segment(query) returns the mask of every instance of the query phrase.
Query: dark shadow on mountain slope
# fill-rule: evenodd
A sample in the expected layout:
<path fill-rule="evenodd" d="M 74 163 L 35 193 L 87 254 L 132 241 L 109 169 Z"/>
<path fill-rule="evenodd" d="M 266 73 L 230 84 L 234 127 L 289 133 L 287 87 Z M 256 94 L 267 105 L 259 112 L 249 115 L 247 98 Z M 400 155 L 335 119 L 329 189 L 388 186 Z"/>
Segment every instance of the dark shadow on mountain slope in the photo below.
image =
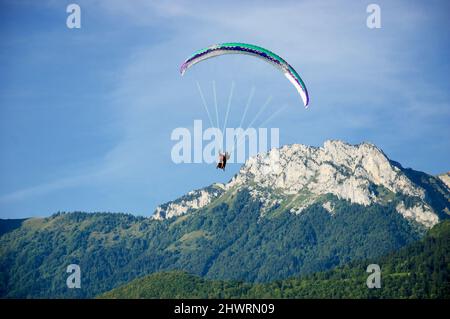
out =
<path fill-rule="evenodd" d="M 0 236 L 2 236 L 7 233 L 12 231 L 15 229 L 19 228 L 26 219 L 0 219 Z"/>

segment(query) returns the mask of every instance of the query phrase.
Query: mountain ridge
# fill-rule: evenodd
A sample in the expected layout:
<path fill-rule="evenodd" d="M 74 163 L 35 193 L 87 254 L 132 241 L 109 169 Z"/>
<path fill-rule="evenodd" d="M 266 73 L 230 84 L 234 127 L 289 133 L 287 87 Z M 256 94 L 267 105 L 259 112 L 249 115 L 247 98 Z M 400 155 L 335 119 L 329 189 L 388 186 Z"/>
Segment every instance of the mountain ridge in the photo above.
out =
<path fill-rule="evenodd" d="M 388 159 L 379 149 L 366 143 L 356 146 L 340 142 L 330 142 L 328 154 L 325 149 L 300 146 L 287 147 L 278 155 L 274 149 L 266 155 L 261 154 L 249 160 L 228 184 L 217 184 L 187 194 L 176 202 L 169 203 L 160 210 L 161 218 L 147 218 L 124 214 L 96 213 L 58 213 L 46 218 L 27 219 L 0 237 L 0 296 L 11 298 L 89 298 L 145 275 L 162 271 L 181 270 L 213 280 L 233 280 L 262 283 L 329 270 L 358 260 L 375 259 L 419 240 L 429 228 L 439 220 L 448 218 L 449 190 L 440 179 L 424 173 L 404 168 Z M 66 267 L 70 264 L 78 264 L 82 272 L 82 289 L 68 289 L 66 285 Z M 411 212 L 412 208 L 428 205 L 433 218 L 417 218 L 425 214 L 420 210 Z M 172 217 L 168 209 L 177 209 L 181 214 Z M 349 188 L 342 185 L 358 188 L 354 193 L 348 193 Z M 312 158 L 305 156 L 309 152 Z"/>
<path fill-rule="evenodd" d="M 291 212 L 298 213 L 315 202 L 320 195 L 332 194 L 356 204 L 368 205 L 391 200 L 392 193 L 398 193 L 415 199 L 406 203 L 401 200 L 396 207 L 397 211 L 405 217 L 414 220 L 430 229 L 439 219 L 450 213 L 444 207 L 439 212 L 432 209 L 426 197 L 426 189 L 412 182 L 407 173 L 408 169 L 403 168 L 400 164 L 389 159 L 385 153 L 374 144 L 367 142 L 352 145 L 339 140 L 327 140 L 322 147 L 307 146 L 300 144 L 285 145 L 279 149 L 273 149 L 266 153 L 249 158 L 236 175 L 226 184 L 215 184 L 191 192 L 186 195 L 157 207 L 154 213 L 154 219 L 163 219 L 190 213 L 210 204 L 214 200 L 221 197 L 231 189 L 249 185 L 254 197 L 264 200 L 263 210 L 269 210 L 276 205 L 290 208 Z M 438 178 L 428 175 L 441 190 L 446 202 L 450 200 L 448 186 Z M 324 203 L 328 210 L 332 210 L 331 203 Z"/>

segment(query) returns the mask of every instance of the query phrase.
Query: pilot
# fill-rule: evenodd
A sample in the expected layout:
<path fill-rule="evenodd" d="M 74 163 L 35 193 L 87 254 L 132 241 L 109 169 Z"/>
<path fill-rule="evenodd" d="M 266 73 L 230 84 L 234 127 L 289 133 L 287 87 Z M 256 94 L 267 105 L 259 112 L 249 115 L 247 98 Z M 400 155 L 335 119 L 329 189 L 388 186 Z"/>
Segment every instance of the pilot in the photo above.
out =
<path fill-rule="evenodd" d="M 220 153 L 219 151 L 218 162 L 216 168 L 216 169 L 218 168 L 224 170 L 225 170 L 226 165 L 227 161 L 229 158 L 229 154 L 227 152 L 223 153 Z"/>

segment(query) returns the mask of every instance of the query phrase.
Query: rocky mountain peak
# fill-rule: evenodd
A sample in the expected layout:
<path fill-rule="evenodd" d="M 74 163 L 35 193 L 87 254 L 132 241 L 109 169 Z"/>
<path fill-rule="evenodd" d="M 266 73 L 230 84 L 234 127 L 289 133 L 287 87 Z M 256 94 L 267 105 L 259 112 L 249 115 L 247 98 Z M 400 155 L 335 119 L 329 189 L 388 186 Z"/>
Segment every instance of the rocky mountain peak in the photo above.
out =
<path fill-rule="evenodd" d="M 314 147 L 297 144 L 285 146 L 279 149 L 272 149 L 268 154 L 260 154 L 249 159 L 241 169 L 239 173 L 227 186 L 240 185 L 253 182 L 262 187 L 275 188 L 287 194 L 295 194 L 302 190 L 317 194 L 330 193 L 357 204 L 368 205 L 376 200 L 376 194 L 369 189 L 371 185 L 381 186 L 394 193 L 400 192 L 406 195 L 415 196 L 423 198 L 424 194 L 422 189 L 418 188 L 402 173 L 400 168 L 394 166 L 383 152 L 374 145 L 369 143 L 364 143 L 356 145 L 351 145 L 341 141 L 332 140 L 324 143 L 323 147 Z"/>
<path fill-rule="evenodd" d="M 331 214 L 335 214 L 332 203 L 323 201 L 324 195 L 333 195 L 340 200 L 346 200 L 353 204 L 368 206 L 374 204 L 385 204 L 392 201 L 395 196 L 414 198 L 409 204 L 399 201 L 396 207 L 397 211 L 405 217 L 413 220 L 427 227 L 431 227 L 438 222 L 439 218 L 425 199 L 425 190 L 413 182 L 399 165 L 392 161 L 375 145 L 367 142 L 352 145 L 339 140 L 327 140 L 321 148 L 299 144 L 286 145 L 278 149 L 275 148 L 266 153 L 261 153 L 248 159 L 231 181 L 224 185 L 216 184 L 175 201 L 161 206 L 157 208 L 155 217 L 160 218 L 180 215 L 205 206 L 226 192 L 234 192 L 242 188 L 249 189 L 252 196 L 263 204 L 261 215 L 275 207 L 279 207 L 297 214 L 316 202 L 321 202 L 324 208 Z"/>

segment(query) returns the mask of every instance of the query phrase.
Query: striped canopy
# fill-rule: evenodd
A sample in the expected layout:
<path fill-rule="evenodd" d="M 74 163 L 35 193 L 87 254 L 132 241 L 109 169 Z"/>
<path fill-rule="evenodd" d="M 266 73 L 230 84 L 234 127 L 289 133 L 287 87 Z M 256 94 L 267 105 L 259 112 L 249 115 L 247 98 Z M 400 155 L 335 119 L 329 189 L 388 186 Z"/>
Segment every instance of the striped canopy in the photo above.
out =
<path fill-rule="evenodd" d="M 254 56 L 263 59 L 263 60 L 272 64 L 284 73 L 284 74 L 294 86 L 301 97 L 306 108 L 309 103 L 309 96 L 305 84 L 299 75 L 292 66 L 291 66 L 283 59 L 281 57 L 270 51 L 261 47 L 254 45 L 242 43 L 223 43 L 221 44 L 216 44 L 200 50 L 196 52 L 183 62 L 180 68 L 181 76 L 192 66 L 204 60 L 217 56 L 225 54 L 245 54 Z"/>

